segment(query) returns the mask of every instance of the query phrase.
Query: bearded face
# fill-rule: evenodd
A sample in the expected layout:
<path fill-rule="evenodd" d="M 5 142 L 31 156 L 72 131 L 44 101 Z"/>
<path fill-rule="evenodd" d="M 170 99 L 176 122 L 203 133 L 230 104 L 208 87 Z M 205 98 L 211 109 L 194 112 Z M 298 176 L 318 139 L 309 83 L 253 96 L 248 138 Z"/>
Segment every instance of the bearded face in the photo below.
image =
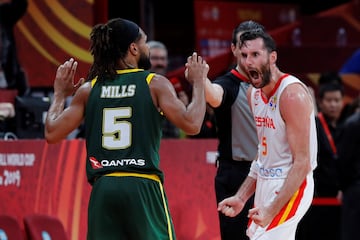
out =
<path fill-rule="evenodd" d="M 248 67 L 246 71 L 249 77 L 250 81 L 255 88 L 262 88 L 269 84 L 271 80 L 272 76 L 271 77 L 270 63 L 268 59 L 265 63 L 260 64 L 260 66 L 259 67 L 251 66 L 253 67 Z"/>
<path fill-rule="evenodd" d="M 138 64 L 138 68 L 146 70 L 149 70 L 151 66 L 151 64 L 149 56 L 142 52 L 140 56 L 140 58 Z"/>
<path fill-rule="evenodd" d="M 257 86 L 261 88 L 269 84 L 271 79 L 271 73 L 270 69 L 269 62 L 268 62 L 260 67 L 260 71 L 262 76 L 262 80 L 260 86 Z"/>

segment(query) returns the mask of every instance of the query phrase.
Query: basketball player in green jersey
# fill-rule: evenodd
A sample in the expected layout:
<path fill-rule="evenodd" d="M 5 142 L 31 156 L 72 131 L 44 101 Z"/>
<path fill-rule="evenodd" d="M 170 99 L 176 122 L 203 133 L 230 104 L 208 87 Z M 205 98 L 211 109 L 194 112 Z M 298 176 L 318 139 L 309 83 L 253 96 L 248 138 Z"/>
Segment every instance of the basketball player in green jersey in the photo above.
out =
<path fill-rule="evenodd" d="M 175 91 L 169 80 L 161 75 L 153 74 L 145 70 L 150 67 L 149 54 L 146 35 L 138 25 L 125 19 L 118 18 L 110 20 L 105 24 L 96 25 L 91 32 L 91 53 L 94 58 L 86 83 L 82 79 L 74 85 L 74 75 L 78 64 L 73 58 L 58 67 L 54 84 L 54 98 L 47 115 L 45 126 L 45 136 L 48 143 L 55 143 L 63 139 L 85 120 L 85 134 L 87 154 L 86 165 L 87 178 L 92 187 L 88 210 L 88 227 L 87 240 L 110 240 L 175 240 L 176 238 L 166 196 L 163 187 L 163 174 L 159 166 L 159 148 L 161 137 L 161 122 L 165 116 L 187 134 L 194 135 L 200 131 L 206 108 L 204 87 L 209 67 L 203 59 L 195 53 L 187 59 L 186 68 L 189 80 L 193 85 L 192 100 L 187 107 L 178 99 Z M 75 94 L 69 106 L 64 110 L 65 98 Z"/>

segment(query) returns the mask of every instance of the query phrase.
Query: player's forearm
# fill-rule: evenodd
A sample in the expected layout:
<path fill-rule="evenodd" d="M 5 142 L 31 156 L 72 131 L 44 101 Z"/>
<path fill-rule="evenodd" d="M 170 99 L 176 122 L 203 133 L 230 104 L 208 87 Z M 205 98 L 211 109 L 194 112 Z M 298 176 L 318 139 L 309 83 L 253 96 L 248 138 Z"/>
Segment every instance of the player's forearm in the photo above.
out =
<path fill-rule="evenodd" d="M 239 189 L 235 196 L 245 203 L 254 193 L 256 188 L 256 179 L 252 178 L 253 177 L 248 176 L 242 184 Z"/>
<path fill-rule="evenodd" d="M 47 142 L 51 142 L 55 141 L 53 132 L 58 128 L 56 121 L 61 113 L 64 111 L 65 103 L 65 96 L 61 94 L 54 94 L 54 97 L 50 107 L 48 111 L 45 123 L 45 138 L 49 141 Z"/>
<path fill-rule="evenodd" d="M 220 86 L 216 84 L 212 84 L 210 80 L 208 79 L 207 78 L 205 85 L 205 93 L 207 104 L 208 102 L 210 106 L 215 108 L 219 106 L 221 104 L 222 98 L 222 93 L 221 88 Z"/>
<path fill-rule="evenodd" d="M 192 98 L 190 103 L 187 107 L 186 116 L 187 121 L 192 123 L 190 128 L 186 129 L 186 133 L 190 135 L 194 135 L 199 133 L 202 125 L 205 114 L 206 109 L 205 92 L 203 82 L 198 82 L 198 81 L 194 83 L 193 87 L 193 91 Z"/>
<path fill-rule="evenodd" d="M 46 121 L 47 125 L 49 122 L 49 124 L 57 118 L 64 110 L 66 98 L 64 94 L 59 93 L 55 93 L 50 107 L 47 116 Z"/>
<path fill-rule="evenodd" d="M 187 95 L 184 91 L 180 91 L 179 93 L 178 91 L 178 96 L 179 98 L 184 104 L 186 107 L 189 103 L 189 100 Z"/>

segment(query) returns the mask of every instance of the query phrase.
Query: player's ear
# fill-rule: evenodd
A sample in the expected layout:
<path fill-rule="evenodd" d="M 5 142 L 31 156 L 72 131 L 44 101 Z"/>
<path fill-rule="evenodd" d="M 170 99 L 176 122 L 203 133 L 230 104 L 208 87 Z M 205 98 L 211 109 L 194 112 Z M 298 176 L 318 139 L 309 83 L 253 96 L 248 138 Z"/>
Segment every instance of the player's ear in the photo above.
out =
<path fill-rule="evenodd" d="M 129 47 L 129 51 L 134 55 L 137 55 L 138 54 L 138 50 L 139 50 L 136 44 L 137 43 L 131 43 Z"/>
<path fill-rule="evenodd" d="M 270 54 L 270 63 L 274 64 L 275 62 L 276 64 L 277 58 L 277 52 L 276 51 L 272 51 Z"/>

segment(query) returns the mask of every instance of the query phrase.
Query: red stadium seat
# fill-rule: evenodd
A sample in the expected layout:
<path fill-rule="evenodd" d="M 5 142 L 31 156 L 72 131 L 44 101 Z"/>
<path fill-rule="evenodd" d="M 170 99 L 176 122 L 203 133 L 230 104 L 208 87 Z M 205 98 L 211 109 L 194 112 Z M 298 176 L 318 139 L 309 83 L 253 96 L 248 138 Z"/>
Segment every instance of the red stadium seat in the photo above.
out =
<path fill-rule="evenodd" d="M 46 215 L 40 214 L 33 214 L 24 217 L 24 224 L 26 233 L 29 240 L 68 240 L 69 238 L 61 221 L 57 218 L 53 216 Z"/>
<path fill-rule="evenodd" d="M 0 239 L 17 240 L 24 240 L 24 236 L 23 231 L 17 219 L 14 217 L 7 215 L 0 215 Z"/>

